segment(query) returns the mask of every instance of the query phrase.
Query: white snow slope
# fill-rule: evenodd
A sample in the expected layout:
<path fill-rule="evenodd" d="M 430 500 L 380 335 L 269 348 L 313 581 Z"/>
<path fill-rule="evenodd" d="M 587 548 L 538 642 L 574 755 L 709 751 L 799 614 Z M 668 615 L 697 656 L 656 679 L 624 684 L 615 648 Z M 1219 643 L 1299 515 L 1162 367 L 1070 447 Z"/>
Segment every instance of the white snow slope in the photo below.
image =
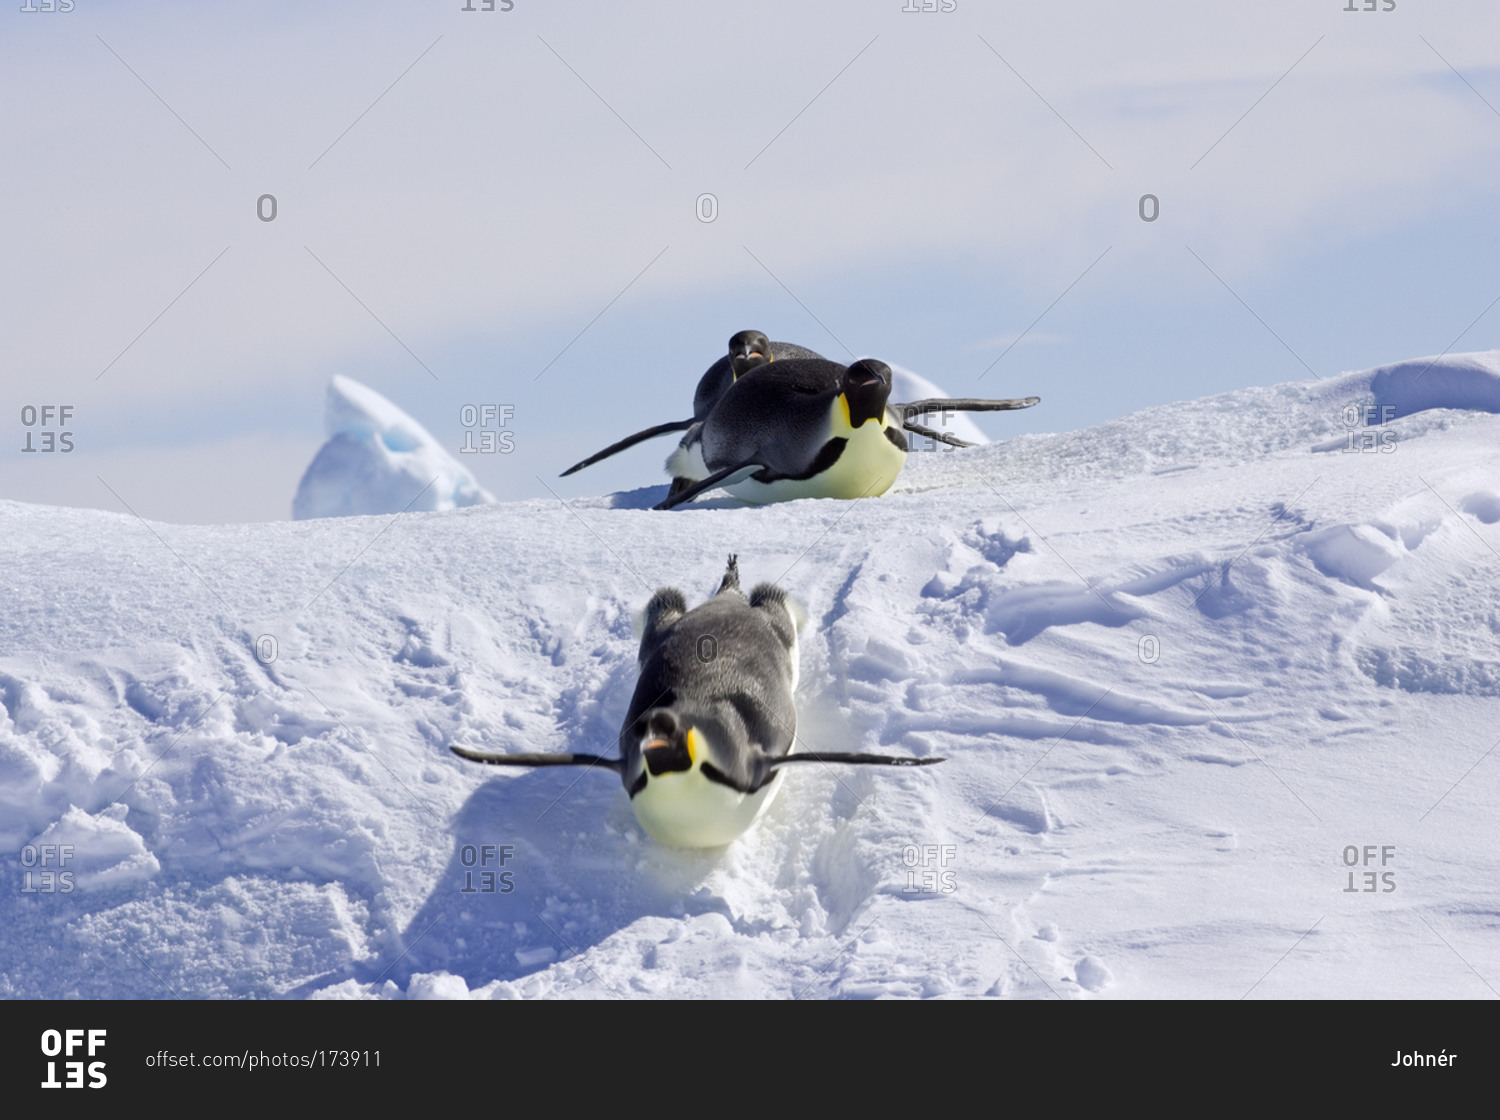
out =
<path fill-rule="evenodd" d="M 294 519 L 420 511 L 440 511 L 494 502 L 493 496 L 477 484 L 471 473 L 448 453 L 424 427 L 381 394 L 348 377 L 334 376 L 328 390 L 325 429 L 329 436 L 302 477 L 293 504 Z"/>
<path fill-rule="evenodd" d="M 10 887 L 0 898 L 0 995 L 101 997 L 614 996 L 1403 997 L 1491 998 L 1500 986 L 1500 868 L 1494 820 L 1500 756 L 1500 351 L 1257 389 L 1153 409 L 1084 431 L 912 456 L 892 493 L 879 499 L 647 511 L 662 489 L 576 502 L 534 501 L 439 513 L 233 526 L 152 525 L 123 514 L 0 503 L 0 549 L 10 590 L 0 628 L 0 835 Z M 778 580 L 808 606 L 798 707 L 807 748 L 942 754 L 942 765 L 910 770 L 800 768 L 764 819 L 728 849 L 670 850 L 643 836 L 613 775 L 568 769 L 503 772 L 457 760 L 447 748 L 611 751 L 636 675 L 632 618 L 657 585 L 679 585 L 695 604 L 714 587 L 732 551 L 747 582 Z M 46 853 L 73 889 L 39 889 Z M 1366 429 L 1359 410 L 1385 404 L 1400 418 Z"/>

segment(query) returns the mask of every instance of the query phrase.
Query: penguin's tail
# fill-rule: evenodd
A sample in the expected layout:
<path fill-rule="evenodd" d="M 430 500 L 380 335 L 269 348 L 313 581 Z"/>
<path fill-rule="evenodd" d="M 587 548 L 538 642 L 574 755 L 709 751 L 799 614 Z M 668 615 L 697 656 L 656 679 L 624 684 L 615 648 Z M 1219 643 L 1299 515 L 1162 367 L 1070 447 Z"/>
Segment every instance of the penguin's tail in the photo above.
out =
<path fill-rule="evenodd" d="M 737 563 L 737 554 L 731 554 L 728 559 L 727 568 L 718 589 L 714 594 L 718 594 L 728 591 L 739 591 L 740 587 Z"/>

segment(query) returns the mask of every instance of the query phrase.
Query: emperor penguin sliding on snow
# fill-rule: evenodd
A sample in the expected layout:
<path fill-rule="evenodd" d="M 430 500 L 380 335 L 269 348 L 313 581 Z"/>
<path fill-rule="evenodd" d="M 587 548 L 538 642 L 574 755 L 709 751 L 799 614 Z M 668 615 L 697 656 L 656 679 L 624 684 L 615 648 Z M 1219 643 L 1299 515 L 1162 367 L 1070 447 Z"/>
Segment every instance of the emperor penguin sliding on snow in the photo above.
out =
<path fill-rule="evenodd" d="M 745 330 L 730 337 L 727 354 L 712 364 L 701 377 L 694 395 L 694 415 L 690 419 L 659 424 L 628 436 L 568 468 L 561 474 L 563 478 L 646 440 L 674 432 L 687 432 L 690 440 L 697 426 L 704 424 L 728 390 L 754 372 L 779 369 L 778 364 L 790 361 L 820 363 L 823 390 L 838 388 L 843 365 L 828 361 L 810 349 L 786 342 L 771 342 L 761 331 Z M 887 405 L 897 417 L 900 429 L 958 447 L 972 446 L 964 441 L 916 422 L 930 411 L 994 411 L 1024 408 L 1040 403 L 1037 397 L 1007 400 L 959 399 L 936 398 Z M 674 476 L 673 496 L 700 476 Z"/>
<path fill-rule="evenodd" d="M 1026 408 L 1040 402 L 1036 397 L 1014 400 L 938 399 L 891 405 L 892 373 L 888 364 L 868 357 L 846 367 L 826 360 L 788 360 L 758 367 L 727 387 L 704 421 L 691 427 L 665 465 L 674 480 L 667 498 L 654 508 L 665 511 L 719 486 L 747 502 L 762 504 L 805 497 L 859 498 L 882 495 L 890 488 L 905 463 L 908 447 L 906 429 L 960 446 L 969 444 L 915 423 L 910 417 L 938 408 L 966 411 L 993 411 Z"/>
<path fill-rule="evenodd" d="M 461 757 L 493 765 L 531 767 L 567 765 L 597 766 L 618 773 L 638 821 L 651 836 L 668 845 L 698 848 L 725 846 L 746 831 L 777 796 L 781 767 L 808 762 L 910 766 L 933 764 L 943 759 L 851 753 L 794 753 L 797 715 L 793 699 L 798 679 L 798 629 L 802 614 L 778 586 L 761 582 L 746 598 L 740 591 L 736 556 L 732 556 L 716 594 L 690 611 L 680 590 L 659 589 L 646 606 L 639 656 L 641 674 L 620 732 L 618 758 L 573 753 L 501 754 L 451 747 Z"/>

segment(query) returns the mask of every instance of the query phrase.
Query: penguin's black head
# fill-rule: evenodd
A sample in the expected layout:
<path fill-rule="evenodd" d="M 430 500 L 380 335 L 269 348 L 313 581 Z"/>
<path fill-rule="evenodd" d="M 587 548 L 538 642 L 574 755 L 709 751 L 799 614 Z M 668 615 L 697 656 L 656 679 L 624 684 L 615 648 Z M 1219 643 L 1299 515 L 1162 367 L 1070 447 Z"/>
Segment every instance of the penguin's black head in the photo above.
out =
<path fill-rule="evenodd" d="M 883 417 L 892 386 L 892 374 L 889 366 L 883 362 L 869 358 L 856 361 L 845 370 L 841 390 L 848 403 L 851 426 L 857 428 L 871 418 L 879 419 Z"/>
<path fill-rule="evenodd" d="M 653 777 L 669 772 L 690 770 L 694 763 L 693 732 L 671 708 L 651 708 L 640 715 L 631 727 L 630 735 L 638 745 L 647 769 Z"/>
<path fill-rule="evenodd" d="M 730 340 L 728 350 L 734 376 L 737 378 L 749 370 L 773 360 L 769 341 L 763 333 L 755 330 L 738 331 Z"/>

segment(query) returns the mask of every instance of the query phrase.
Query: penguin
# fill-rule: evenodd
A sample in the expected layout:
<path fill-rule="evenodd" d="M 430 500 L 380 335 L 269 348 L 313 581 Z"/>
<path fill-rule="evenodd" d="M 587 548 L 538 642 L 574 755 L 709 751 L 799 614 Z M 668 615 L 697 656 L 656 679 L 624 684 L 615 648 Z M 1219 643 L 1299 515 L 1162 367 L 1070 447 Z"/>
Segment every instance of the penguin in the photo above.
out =
<path fill-rule="evenodd" d="M 743 330 L 730 337 L 727 353 L 711 364 L 700 379 L 694 394 L 694 414 L 691 419 L 660 424 L 628 436 L 562 472 L 561 477 L 565 477 L 650 438 L 674 432 L 685 431 L 704 420 L 723 392 L 741 376 L 753 369 L 777 360 L 798 359 L 822 360 L 822 356 L 807 348 L 791 343 L 771 341 L 759 330 Z"/>
<path fill-rule="evenodd" d="M 674 481 L 666 499 L 653 508 L 668 510 L 718 486 L 747 502 L 762 504 L 804 497 L 858 498 L 882 495 L 891 487 L 904 464 L 909 447 L 903 432 L 910 430 L 962 446 L 969 444 L 917 424 L 910 418 L 937 407 L 966 411 L 992 411 L 1032 407 L 1040 398 L 1013 400 L 937 399 L 892 405 L 888 402 L 893 378 L 888 364 L 868 357 L 846 367 L 826 360 L 786 360 L 762 367 L 730 384 L 704 421 L 691 427 L 665 463 Z"/>
<path fill-rule="evenodd" d="M 728 386 L 750 370 L 776 360 L 799 359 L 823 360 L 823 356 L 800 345 L 783 342 L 772 342 L 759 330 L 738 331 L 729 341 L 728 354 L 712 364 L 700 379 L 694 395 L 694 422 L 702 422 Z"/>
<path fill-rule="evenodd" d="M 577 753 L 503 754 L 451 747 L 454 754 L 484 764 L 525 767 L 579 765 L 611 770 L 619 775 L 639 824 L 656 840 L 675 847 L 710 848 L 725 846 L 747 831 L 778 795 L 780 769 L 797 762 L 915 766 L 942 762 L 943 758 L 795 751 L 797 714 L 794 699 L 798 681 L 798 630 L 805 615 L 776 584 L 758 583 L 747 598 L 740 590 L 737 556 L 731 555 L 716 594 L 690 611 L 683 594 L 675 588 L 658 589 L 645 608 L 639 653 L 640 675 L 618 738 L 619 758 Z"/>

